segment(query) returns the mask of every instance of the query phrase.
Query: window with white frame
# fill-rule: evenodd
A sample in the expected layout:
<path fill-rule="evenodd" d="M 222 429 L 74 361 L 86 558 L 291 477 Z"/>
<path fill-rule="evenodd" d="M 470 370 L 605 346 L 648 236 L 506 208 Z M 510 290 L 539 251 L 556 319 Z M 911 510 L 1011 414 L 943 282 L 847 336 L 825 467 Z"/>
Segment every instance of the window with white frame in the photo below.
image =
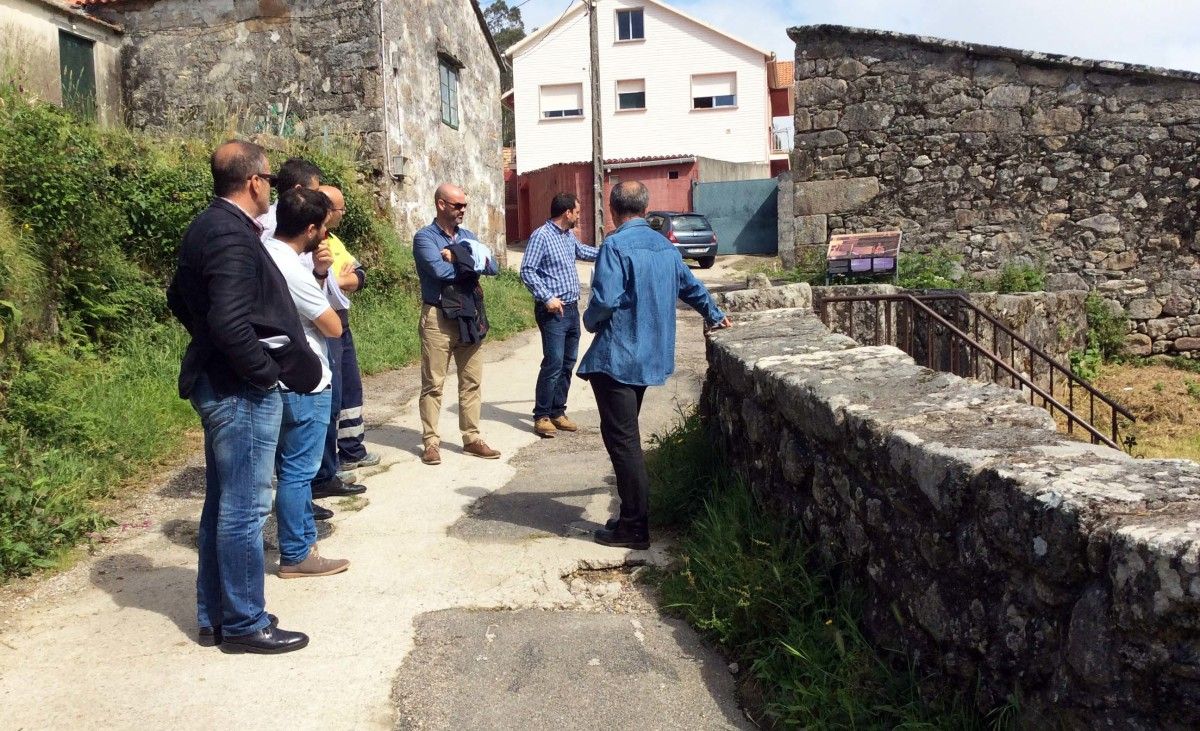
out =
<path fill-rule="evenodd" d="M 645 79 L 632 79 L 630 80 L 617 80 L 616 85 L 618 110 L 644 110 L 646 106 Z"/>
<path fill-rule="evenodd" d="M 460 66 L 446 56 L 439 56 L 439 73 L 441 108 L 442 121 L 454 129 L 459 129 L 459 111 L 458 100 L 459 72 Z"/>
<path fill-rule="evenodd" d="M 692 76 L 692 87 L 693 109 L 709 109 L 736 106 L 736 73 L 732 72 L 725 73 L 705 74 Z"/>
<path fill-rule="evenodd" d="M 573 118 L 583 116 L 582 83 L 568 84 L 544 85 L 540 87 L 540 106 L 542 119 Z"/>
<path fill-rule="evenodd" d="M 643 40 L 645 36 L 644 31 L 644 14 L 642 8 L 616 10 L 617 30 L 617 41 L 624 41 Z"/>

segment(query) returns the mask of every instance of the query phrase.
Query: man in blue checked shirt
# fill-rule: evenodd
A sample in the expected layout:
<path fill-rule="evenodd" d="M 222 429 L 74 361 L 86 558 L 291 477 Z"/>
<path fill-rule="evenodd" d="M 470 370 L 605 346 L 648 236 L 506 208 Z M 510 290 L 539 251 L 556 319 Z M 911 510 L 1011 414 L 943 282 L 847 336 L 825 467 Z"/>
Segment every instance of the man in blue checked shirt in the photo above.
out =
<path fill-rule="evenodd" d="M 649 549 L 648 510 L 649 479 L 642 450 L 638 418 L 646 387 L 663 384 L 675 369 L 676 299 L 682 300 L 702 315 L 707 329 L 729 327 L 730 320 L 716 305 L 704 285 L 696 279 L 672 244 L 644 220 L 650 196 L 641 182 L 627 181 L 614 186 L 609 197 L 615 231 L 607 237 L 595 267 L 589 303 L 582 319 L 585 327 L 596 335 L 579 368 L 579 375 L 591 383 L 599 409 L 601 434 L 615 472 L 621 512 L 594 535 L 597 543 L 640 550 Z"/>
<path fill-rule="evenodd" d="M 580 334 L 580 284 L 575 261 L 596 261 L 600 249 L 580 243 L 573 232 L 581 218 L 577 195 L 570 193 L 558 193 L 552 201 L 549 220 L 530 237 L 520 268 L 520 277 L 535 299 L 535 317 L 541 333 L 543 356 L 535 390 L 534 431 L 543 438 L 553 438 L 558 430 L 573 432 L 579 427 L 566 416 L 567 397 L 577 357 Z"/>

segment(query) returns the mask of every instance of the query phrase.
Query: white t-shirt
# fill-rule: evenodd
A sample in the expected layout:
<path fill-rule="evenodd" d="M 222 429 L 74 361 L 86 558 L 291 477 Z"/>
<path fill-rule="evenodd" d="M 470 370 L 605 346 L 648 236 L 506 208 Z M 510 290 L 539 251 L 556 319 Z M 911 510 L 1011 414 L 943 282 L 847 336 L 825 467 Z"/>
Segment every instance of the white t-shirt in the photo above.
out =
<path fill-rule="evenodd" d="M 286 280 L 291 296 L 298 311 L 308 343 L 320 359 L 322 366 L 322 379 L 312 393 L 318 393 L 330 385 L 331 378 L 326 339 L 315 326 L 314 320 L 331 307 L 323 290 L 317 283 L 310 268 L 305 268 L 296 252 L 288 244 L 273 238 L 264 241 L 264 245 Z"/>
<path fill-rule="evenodd" d="M 257 222 L 264 228 L 260 236 L 261 240 L 265 243 L 271 239 L 273 239 L 277 225 L 277 204 L 273 203 L 269 207 L 268 211 L 257 218 Z"/>

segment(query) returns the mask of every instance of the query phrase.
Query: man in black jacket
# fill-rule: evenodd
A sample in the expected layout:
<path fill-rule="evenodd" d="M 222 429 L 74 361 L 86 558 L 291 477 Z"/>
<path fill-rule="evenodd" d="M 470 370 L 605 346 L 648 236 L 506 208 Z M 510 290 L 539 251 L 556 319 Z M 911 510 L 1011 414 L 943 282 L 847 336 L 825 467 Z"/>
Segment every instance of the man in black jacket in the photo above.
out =
<path fill-rule="evenodd" d="M 215 199 L 190 225 L 180 248 L 176 273 L 167 293 L 168 305 L 192 337 L 181 363 L 179 395 L 190 400 L 200 417 L 205 433 L 206 491 L 198 538 L 197 614 L 202 642 L 209 640 L 228 652 L 282 653 L 303 648 L 308 642 L 306 634 L 279 629 L 275 617 L 265 612 L 262 527 L 271 505 L 271 481 L 282 414 L 279 381 L 298 391 L 313 387 L 320 378 L 320 363 L 307 344 L 297 312 L 282 275 L 260 243 L 256 218 L 269 208 L 271 175 L 264 149 L 250 143 L 232 141 L 218 147 L 211 159 Z"/>

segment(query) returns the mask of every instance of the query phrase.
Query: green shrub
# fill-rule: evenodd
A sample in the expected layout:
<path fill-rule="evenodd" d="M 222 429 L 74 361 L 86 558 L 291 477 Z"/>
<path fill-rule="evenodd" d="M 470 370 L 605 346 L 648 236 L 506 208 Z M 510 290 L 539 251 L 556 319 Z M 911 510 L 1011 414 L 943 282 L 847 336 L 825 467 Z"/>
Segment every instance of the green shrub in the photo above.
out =
<path fill-rule="evenodd" d="M 980 287 L 984 291 L 995 291 L 1002 294 L 1044 291 L 1046 278 L 1045 267 L 1022 264 L 1007 263 L 1003 266 L 999 274 L 992 278 L 983 280 Z"/>
<path fill-rule="evenodd" d="M 939 248 L 926 253 L 910 252 L 902 253 L 899 259 L 899 286 L 909 289 L 959 289 L 970 285 L 970 281 L 961 275 L 961 255 L 944 248 Z"/>
<path fill-rule="evenodd" d="M 1088 344 L 1085 348 L 1072 350 L 1069 354 L 1070 367 L 1073 374 L 1086 382 L 1093 382 L 1099 375 L 1101 366 L 1105 361 L 1096 336 L 1093 332 L 1088 332 Z"/>
<path fill-rule="evenodd" d="M 1105 362 L 1117 359 L 1124 353 L 1126 336 L 1128 332 L 1128 320 L 1124 314 L 1114 309 L 1096 292 L 1092 290 L 1087 297 L 1085 304 L 1089 333 L 1089 347 L 1094 347 Z"/>

